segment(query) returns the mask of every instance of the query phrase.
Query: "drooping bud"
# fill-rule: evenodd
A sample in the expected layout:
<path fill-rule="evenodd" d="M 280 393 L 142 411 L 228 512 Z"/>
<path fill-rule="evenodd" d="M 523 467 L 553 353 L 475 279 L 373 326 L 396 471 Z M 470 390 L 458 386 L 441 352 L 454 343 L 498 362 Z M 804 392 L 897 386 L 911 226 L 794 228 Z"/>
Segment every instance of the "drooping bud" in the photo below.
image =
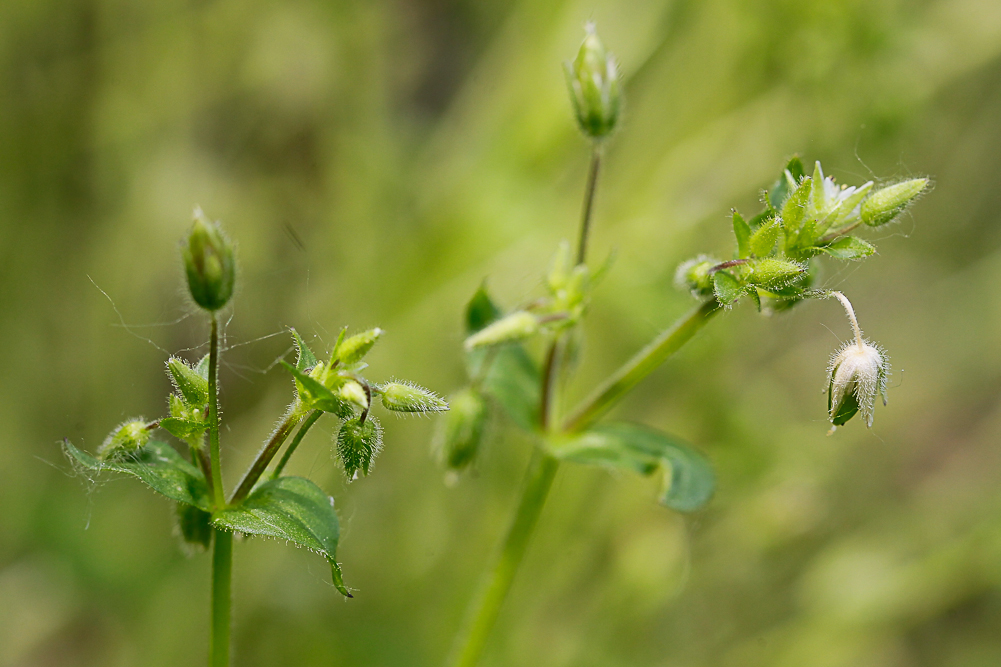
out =
<path fill-rule="evenodd" d="M 721 262 L 717 259 L 704 255 L 699 256 L 682 263 L 678 268 L 675 275 L 675 283 L 678 288 L 690 290 L 694 296 L 699 297 L 709 296 L 713 294 L 713 278 L 710 270 Z"/>
<path fill-rule="evenodd" d="M 464 345 L 467 351 L 480 347 L 490 346 L 520 340 L 528 337 L 538 332 L 539 324 L 537 318 L 529 312 L 523 311 L 518 311 L 499 320 L 495 321 L 466 339 Z"/>
<path fill-rule="evenodd" d="M 829 418 L 836 427 L 844 424 L 860 411 L 867 426 L 871 428 L 876 396 L 880 395 L 885 406 L 886 402 L 886 385 L 890 370 L 888 358 L 884 350 L 863 338 L 850 303 L 840 292 L 829 293 L 841 301 L 851 322 L 855 336 L 832 356 L 828 370 L 829 375 L 828 406 Z"/>
<path fill-rule="evenodd" d="M 110 433 L 98 449 L 98 457 L 105 460 L 120 451 L 128 451 L 137 450 L 146 445 L 150 438 L 151 433 L 146 422 L 141 418 L 126 421 Z"/>
<path fill-rule="evenodd" d="M 929 182 L 927 178 L 921 178 L 904 181 L 881 189 L 875 192 L 861 204 L 860 212 L 863 222 L 870 226 L 880 226 L 891 221 L 904 211 L 908 204 L 927 187 Z"/>
<path fill-rule="evenodd" d="M 343 340 L 337 348 L 336 353 L 337 360 L 344 364 L 352 364 L 361 360 L 371 349 L 384 332 L 379 327 L 354 335 Z"/>
<path fill-rule="evenodd" d="M 181 359 L 177 357 L 171 357 L 167 362 L 168 373 L 175 387 L 189 405 L 198 406 L 203 406 L 208 403 L 208 380 Z"/>
<path fill-rule="evenodd" d="M 341 426 L 336 437 L 336 453 L 342 464 L 346 475 L 349 480 L 356 479 L 359 472 L 367 476 L 374 461 L 382 446 L 382 427 L 373 416 L 369 415 L 363 423 L 358 419 L 347 420 Z"/>
<path fill-rule="evenodd" d="M 449 412 L 440 422 L 435 441 L 435 451 L 440 462 L 449 469 L 457 471 L 465 468 L 474 461 L 480 447 L 487 418 L 487 405 L 484 396 L 472 387 L 467 387 L 452 395 L 449 400 Z"/>
<path fill-rule="evenodd" d="M 607 136 L 614 130 L 620 113 L 621 101 L 617 68 L 613 57 L 607 53 L 595 30 L 593 22 L 586 25 L 586 36 L 573 63 L 564 63 L 564 67 L 571 99 L 580 128 L 585 134 L 594 139 L 601 139 Z"/>
<path fill-rule="evenodd" d="M 235 261 L 232 245 L 217 224 L 207 219 L 200 208 L 196 208 L 194 214 L 194 222 L 186 240 L 182 244 L 182 253 L 190 294 L 197 305 L 209 311 L 217 311 L 227 304 L 233 293 L 235 282 Z"/>
<path fill-rule="evenodd" d="M 443 412 L 449 410 L 449 405 L 445 400 L 428 390 L 408 382 L 390 382 L 381 387 L 381 396 L 383 405 L 386 409 L 397 412 L 414 413 Z"/>

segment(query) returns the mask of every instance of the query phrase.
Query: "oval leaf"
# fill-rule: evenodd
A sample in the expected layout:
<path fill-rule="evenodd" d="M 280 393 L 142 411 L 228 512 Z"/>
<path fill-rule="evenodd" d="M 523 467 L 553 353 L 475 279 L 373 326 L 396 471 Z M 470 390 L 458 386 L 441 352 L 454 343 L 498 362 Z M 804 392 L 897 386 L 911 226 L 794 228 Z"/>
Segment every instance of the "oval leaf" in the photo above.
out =
<path fill-rule="evenodd" d="M 63 442 L 64 451 L 73 461 L 88 470 L 100 473 L 106 471 L 125 473 L 138 478 L 155 491 L 173 500 L 208 511 L 211 505 L 204 476 L 200 470 L 186 460 L 169 445 L 161 442 L 152 441 L 142 448 L 132 453 L 120 455 L 113 460 L 100 460 L 78 449 L 68 441 Z"/>
<path fill-rule="evenodd" d="M 336 553 L 339 537 L 339 522 L 333 506 L 333 500 L 311 481 L 300 477 L 281 477 L 259 484 L 251 494 L 238 505 L 216 512 L 213 516 L 213 524 L 218 528 L 254 535 L 260 535 L 290 541 L 319 553 L 325 557 L 331 566 L 334 586 L 346 597 L 352 597 L 344 585 L 336 558 Z"/>
<path fill-rule="evenodd" d="M 613 422 L 598 425 L 589 430 L 552 444 L 549 451 L 557 458 L 615 469 L 628 469 L 648 476 L 660 470 L 664 473 L 664 487 L 660 502 L 671 508 L 685 512 L 697 510 L 709 502 L 715 487 L 715 476 L 711 465 L 705 457 L 678 439 L 653 428 L 631 423 Z"/>
<path fill-rule="evenodd" d="M 483 387 L 491 395 L 518 426 L 529 431 L 537 429 L 539 425 L 540 386 L 541 378 L 539 370 L 534 362 L 522 346 L 510 344 L 496 348 L 489 368 L 484 379 Z"/>
<path fill-rule="evenodd" d="M 713 276 L 714 292 L 716 297 L 721 304 L 725 306 L 732 304 L 744 294 L 745 288 L 738 280 L 728 273 L 724 271 L 718 271 Z"/>

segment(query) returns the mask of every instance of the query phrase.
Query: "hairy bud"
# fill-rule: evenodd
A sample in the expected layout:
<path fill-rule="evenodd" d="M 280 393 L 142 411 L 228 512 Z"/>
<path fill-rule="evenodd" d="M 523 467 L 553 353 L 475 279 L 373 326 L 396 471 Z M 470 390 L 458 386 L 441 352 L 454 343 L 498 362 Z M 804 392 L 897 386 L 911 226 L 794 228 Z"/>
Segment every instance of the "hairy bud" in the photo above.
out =
<path fill-rule="evenodd" d="M 444 412 L 449 409 L 448 403 L 431 391 L 410 383 L 390 382 L 381 388 L 381 395 L 383 406 L 392 411 L 410 413 Z"/>
<path fill-rule="evenodd" d="M 868 226 L 878 226 L 888 223 L 904 211 L 908 204 L 912 202 L 919 194 L 925 190 L 929 182 L 927 178 L 921 178 L 904 181 L 881 189 L 874 193 L 861 204 L 861 218 Z"/>
<path fill-rule="evenodd" d="M 490 346 L 524 339 L 536 333 L 539 327 L 539 322 L 535 316 L 525 311 L 518 311 L 490 324 L 466 339 L 464 345 L 467 351 L 482 347 Z"/>
<path fill-rule="evenodd" d="M 440 462 L 450 470 L 462 470 L 474 461 L 480 447 L 487 418 L 487 405 L 484 396 L 474 388 L 467 387 L 452 395 L 449 400 L 449 413 L 440 423 L 435 442 L 435 449 Z"/>
<path fill-rule="evenodd" d="M 589 23 L 586 27 L 587 34 L 574 61 L 564 65 L 570 96 L 580 128 L 585 134 L 594 139 L 600 139 L 607 136 L 614 130 L 620 113 L 621 101 L 617 69 L 614 59 L 606 51 L 595 30 L 593 23 Z"/>
<path fill-rule="evenodd" d="M 835 427 L 845 424 L 857 413 L 861 412 L 868 428 L 872 426 L 876 395 L 880 395 L 886 405 L 886 384 L 890 369 L 885 351 L 863 338 L 852 305 L 841 292 L 831 292 L 827 295 L 835 297 L 841 302 L 852 325 L 854 339 L 844 345 L 832 356 L 829 366 L 828 410 L 830 419 Z"/>
<path fill-rule="evenodd" d="M 713 295 L 713 278 L 710 270 L 721 262 L 717 259 L 704 255 L 699 256 L 682 263 L 678 268 L 675 275 L 675 283 L 678 288 L 690 290 L 694 296 L 701 297 Z"/>
<path fill-rule="evenodd" d="M 137 450 L 146 445 L 151 435 L 148 425 L 142 418 L 125 421 L 111 433 L 107 437 L 98 449 L 98 458 L 106 459 L 121 451 Z"/>
<path fill-rule="evenodd" d="M 181 359 L 177 357 L 171 357 L 167 362 L 168 372 L 172 382 L 187 404 L 194 406 L 204 406 L 209 400 L 208 388 L 208 379 Z"/>
<path fill-rule="evenodd" d="M 336 437 L 336 453 L 342 464 L 346 475 L 349 480 L 356 479 L 359 472 L 367 476 L 377 455 L 382 450 L 382 427 L 374 417 L 370 416 L 363 422 L 358 419 L 352 419 L 344 422 L 341 426 Z"/>
<path fill-rule="evenodd" d="M 344 364 L 352 364 L 361 360 L 371 349 L 384 332 L 379 328 L 376 328 L 354 335 L 343 340 L 337 348 L 336 355 L 337 360 Z"/>
<path fill-rule="evenodd" d="M 218 224 L 207 219 L 200 208 L 196 208 L 194 214 L 194 222 L 186 240 L 182 244 L 182 255 L 190 294 L 197 305 L 209 311 L 215 311 L 224 307 L 229 301 L 233 293 L 235 282 L 235 261 L 232 245 L 221 230 Z"/>

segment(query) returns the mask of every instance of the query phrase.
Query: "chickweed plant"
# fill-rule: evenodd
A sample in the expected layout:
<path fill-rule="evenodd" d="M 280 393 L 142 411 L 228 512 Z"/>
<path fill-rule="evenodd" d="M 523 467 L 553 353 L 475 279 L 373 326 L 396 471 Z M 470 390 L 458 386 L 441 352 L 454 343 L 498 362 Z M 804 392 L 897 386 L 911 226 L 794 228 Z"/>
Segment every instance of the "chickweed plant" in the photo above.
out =
<path fill-rule="evenodd" d="M 181 248 L 189 293 L 195 304 L 207 315 L 210 327 L 209 354 L 193 363 L 179 357 L 169 357 L 165 368 L 176 390 L 167 397 L 168 415 L 155 420 L 131 419 L 115 428 L 93 456 L 64 441 L 64 451 L 77 468 L 90 474 L 114 472 L 135 476 L 155 491 L 176 502 L 179 531 L 184 541 L 198 550 L 213 549 L 209 667 L 227 667 L 230 653 L 232 536 L 267 536 L 308 548 L 324 556 L 331 567 L 333 584 L 345 597 L 351 597 L 336 559 L 340 523 L 331 498 L 309 479 L 283 475 L 284 468 L 309 429 L 327 413 L 340 422 L 333 449 L 349 481 L 368 474 L 382 446 L 383 429 L 371 409 L 378 398 L 384 408 L 397 413 L 425 413 L 446 411 L 447 403 L 431 392 L 411 382 L 392 381 L 379 385 L 361 375 L 368 365 L 362 360 L 384 332 L 378 328 L 346 337 L 343 329 L 328 356 L 321 361 L 293 328 L 289 331 L 298 354 L 294 365 L 280 360 L 293 379 L 295 394 L 288 408 L 231 494 L 224 488 L 220 452 L 220 417 L 218 387 L 220 311 L 226 308 L 233 295 L 236 273 L 233 247 L 221 229 L 196 208 L 192 227 Z M 164 431 L 183 443 L 188 459 L 168 443 L 152 439 L 157 430 Z M 269 466 L 294 430 L 295 435 L 270 473 Z"/>
<path fill-rule="evenodd" d="M 638 473 L 660 479 L 660 502 L 672 509 L 687 513 L 705 506 L 714 492 L 715 476 L 708 459 L 679 438 L 642 424 L 602 420 L 603 415 L 719 314 L 746 300 L 762 312 L 785 311 L 808 299 L 837 298 L 845 308 L 854 337 L 833 355 L 829 365 L 828 412 L 833 430 L 859 413 L 870 427 L 877 394 L 885 401 L 889 363 L 884 349 L 863 338 L 852 305 L 842 293 L 817 288 L 817 259 L 823 255 L 839 261 L 858 261 L 875 254 L 875 247 L 855 234 L 894 221 L 929 185 L 928 178 L 911 179 L 877 188 L 872 181 L 856 186 L 837 185 L 816 163 L 810 174 L 797 156 L 789 160 L 771 189 L 762 192 L 763 211 L 746 219 L 734 209 L 731 218 L 736 245 L 729 259 L 702 254 L 677 268 L 677 283 L 699 301 L 694 308 L 632 357 L 567 414 L 559 414 L 557 392 L 579 348 L 580 327 L 594 289 L 607 269 L 607 263 L 596 269 L 587 264 L 588 238 L 603 149 L 617 127 L 622 102 L 615 62 L 591 26 L 575 59 L 564 66 L 576 121 L 592 148 L 576 251 L 565 240 L 559 247 L 543 281 L 545 292 L 536 299 L 503 313 L 482 285 L 467 305 L 465 351 L 470 384 L 450 397 L 452 409 L 442 419 L 435 444 L 437 455 L 452 476 L 471 465 L 480 449 L 489 412 L 495 407 L 531 436 L 534 445 L 520 498 L 497 556 L 471 606 L 449 662 L 454 667 L 473 667 L 478 661 L 522 559 L 558 469 L 564 461 Z M 539 348 L 541 361 L 528 351 Z"/>

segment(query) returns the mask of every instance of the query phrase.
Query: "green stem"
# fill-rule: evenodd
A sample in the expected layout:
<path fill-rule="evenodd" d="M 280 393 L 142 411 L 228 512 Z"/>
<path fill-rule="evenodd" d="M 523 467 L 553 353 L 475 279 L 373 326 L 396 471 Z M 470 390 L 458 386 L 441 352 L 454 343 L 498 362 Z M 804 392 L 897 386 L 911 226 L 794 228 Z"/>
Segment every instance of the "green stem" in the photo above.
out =
<path fill-rule="evenodd" d="M 213 311 L 211 318 L 210 348 L 208 373 L 209 395 L 209 411 L 208 415 L 209 425 L 211 475 L 214 501 L 216 508 L 225 507 L 225 501 L 221 470 L 219 435 L 218 394 L 218 374 L 219 352 L 218 319 Z"/>
<path fill-rule="evenodd" d="M 209 667 L 229 667 L 231 616 L 232 541 L 232 533 L 216 529 L 214 533 L 214 544 L 212 574 L 212 584 L 211 637 Z"/>
<path fill-rule="evenodd" d="M 248 495 L 282 445 L 301 418 L 300 406 L 297 399 L 288 409 L 281 423 L 276 427 L 268 441 L 264 445 L 238 486 L 231 499 L 231 504 L 236 504 Z"/>
<path fill-rule="evenodd" d="M 271 479 L 277 479 L 281 474 L 288 461 L 302 440 L 305 434 L 318 419 L 323 415 L 323 411 L 319 410 L 313 410 L 300 427 L 297 433 L 288 447 L 271 475 Z"/>
<path fill-rule="evenodd" d="M 570 416 L 564 423 L 563 432 L 581 431 L 592 423 L 689 340 L 721 308 L 715 299 L 710 299 L 693 310 L 651 342 L 598 387 Z"/>
<path fill-rule="evenodd" d="M 601 160 L 601 149 L 596 142 L 593 147 L 585 194 L 584 205 L 582 213 L 577 263 L 581 264 L 585 262 L 588 239 L 599 172 Z"/>
<path fill-rule="evenodd" d="M 520 502 L 498 557 L 484 584 L 476 603 L 472 608 L 451 663 L 453 667 L 474 667 L 478 661 L 523 557 L 528 543 L 540 514 L 559 466 L 559 461 L 535 447 L 530 461 Z"/>

